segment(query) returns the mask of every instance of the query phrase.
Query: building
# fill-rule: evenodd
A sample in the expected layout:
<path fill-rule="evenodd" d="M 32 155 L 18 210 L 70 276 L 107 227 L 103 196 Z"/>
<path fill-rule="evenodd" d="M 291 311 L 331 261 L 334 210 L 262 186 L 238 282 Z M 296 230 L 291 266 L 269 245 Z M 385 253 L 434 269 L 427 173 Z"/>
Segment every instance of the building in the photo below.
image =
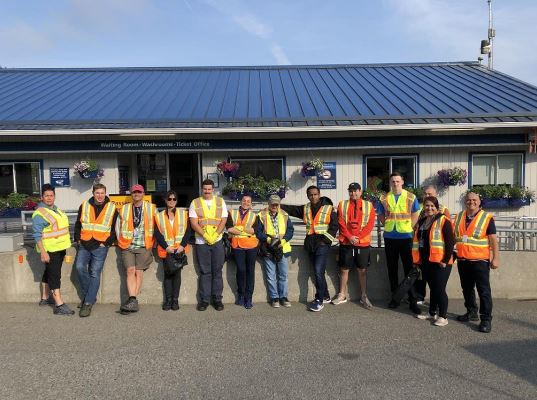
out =
<path fill-rule="evenodd" d="M 239 67 L 45 69 L 0 69 L 0 197 L 10 192 L 39 193 L 41 184 L 51 182 L 57 186 L 58 206 L 72 211 L 90 194 L 92 179 L 81 179 L 72 167 L 82 159 L 93 159 L 105 171 L 101 182 L 107 185 L 110 193 L 123 193 L 134 183 L 141 183 L 155 195 L 171 188 L 178 191 L 182 207 L 198 194 L 201 180 L 215 173 L 216 160 L 241 161 L 240 174 L 252 173 L 289 180 L 290 187 L 285 202 L 302 203 L 306 201 L 305 187 L 316 183 L 317 177 L 303 178 L 299 173 L 303 162 L 316 157 L 323 159 L 331 174 L 323 183 L 323 194 L 335 200 L 346 198 L 348 182 L 357 181 L 364 186 L 386 187 L 388 174 L 398 169 L 410 186 L 420 186 L 435 176 L 438 170 L 458 166 L 468 171 L 468 184 L 449 187 L 439 199 L 452 210 L 459 211 L 461 194 L 472 184 L 502 184 L 528 186 L 537 190 L 537 155 L 535 149 L 537 126 L 537 88 L 497 71 L 491 71 L 475 62 L 444 63 Z M 499 209 L 498 214 L 537 216 L 537 205 Z M 217 192 L 226 184 L 220 175 Z"/>

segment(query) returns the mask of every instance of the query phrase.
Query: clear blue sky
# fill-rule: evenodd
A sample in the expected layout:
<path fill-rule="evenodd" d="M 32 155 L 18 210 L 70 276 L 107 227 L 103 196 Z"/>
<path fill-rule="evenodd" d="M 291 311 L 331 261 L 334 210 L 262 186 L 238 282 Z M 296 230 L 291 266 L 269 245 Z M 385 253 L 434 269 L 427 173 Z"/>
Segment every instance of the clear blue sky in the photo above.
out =
<path fill-rule="evenodd" d="M 460 61 L 477 60 L 480 40 L 486 38 L 488 19 L 487 0 L 20 0 L 2 2 L 0 18 L 0 65 L 7 67 L 72 67 L 153 66 L 256 65 Z M 537 85 L 537 0 L 493 0 L 497 38 L 495 44 L 495 69 Z"/>

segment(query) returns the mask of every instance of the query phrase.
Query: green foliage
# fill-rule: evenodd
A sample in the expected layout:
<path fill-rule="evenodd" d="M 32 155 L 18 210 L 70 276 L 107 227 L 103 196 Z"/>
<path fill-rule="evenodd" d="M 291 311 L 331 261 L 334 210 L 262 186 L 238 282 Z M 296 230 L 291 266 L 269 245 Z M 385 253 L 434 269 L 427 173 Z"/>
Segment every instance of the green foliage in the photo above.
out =
<path fill-rule="evenodd" d="M 233 198 L 245 194 L 250 194 L 253 198 L 265 200 L 269 197 L 274 194 L 280 195 L 280 198 L 284 196 L 289 187 L 287 182 L 279 179 L 267 180 L 260 176 L 256 177 L 249 175 L 245 176 L 235 178 L 227 184 L 223 189 L 223 194 Z"/>
<path fill-rule="evenodd" d="M 424 193 L 423 189 L 422 189 L 419 187 L 415 188 L 407 187 L 404 189 L 414 194 L 417 198 L 420 203 L 422 202 L 422 200 Z"/>
<path fill-rule="evenodd" d="M 363 190 L 362 197 L 365 201 L 366 200 L 373 202 L 378 202 L 383 195 L 385 195 L 385 192 L 381 190 L 372 190 L 368 189 L 364 191 Z"/>
<path fill-rule="evenodd" d="M 533 202 L 536 200 L 535 192 L 526 187 L 520 186 L 496 185 L 480 185 L 478 186 L 474 186 L 465 193 L 473 192 L 479 195 L 483 199 L 498 199 L 521 200 L 527 200 Z"/>

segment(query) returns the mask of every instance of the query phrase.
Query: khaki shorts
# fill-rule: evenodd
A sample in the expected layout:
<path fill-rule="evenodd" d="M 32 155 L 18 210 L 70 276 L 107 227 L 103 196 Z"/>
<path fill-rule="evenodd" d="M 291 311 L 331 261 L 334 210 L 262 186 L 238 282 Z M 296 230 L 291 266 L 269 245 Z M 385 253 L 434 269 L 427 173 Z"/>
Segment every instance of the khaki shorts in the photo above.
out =
<path fill-rule="evenodd" d="M 138 270 L 145 270 L 149 268 L 153 260 L 152 251 L 144 248 L 139 249 L 123 249 L 121 252 L 121 256 L 124 268 L 126 269 L 133 266 Z"/>

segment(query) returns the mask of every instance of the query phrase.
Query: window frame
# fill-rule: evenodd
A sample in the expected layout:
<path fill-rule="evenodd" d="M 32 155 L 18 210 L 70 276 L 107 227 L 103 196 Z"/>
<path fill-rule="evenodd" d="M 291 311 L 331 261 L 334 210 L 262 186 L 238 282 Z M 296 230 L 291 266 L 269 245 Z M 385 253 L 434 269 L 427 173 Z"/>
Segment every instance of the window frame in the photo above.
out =
<path fill-rule="evenodd" d="M 12 165 L 13 167 L 14 191 L 14 193 L 19 193 L 17 190 L 15 164 L 24 164 L 35 163 L 39 164 L 39 189 L 38 194 L 28 194 L 31 196 L 41 196 L 41 189 L 44 183 L 44 164 L 42 159 L 24 159 L 22 160 L 18 159 L 12 160 L 14 159 L 0 159 L 0 165 Z"/>
<path fill-rule="evenodd" d="M 270 161 L 275 161 L 273 160 L 281 161 L 281 165 L 282 169 L 281 172 L 281 178 L 283 181 L 287 181 L 286 174 L 286 156 L 269 156 L 265 157 L 261 156 L 230 156 L 228 158 L 228 162 L 241 162 L 241 160 L 250 161 L 254 160 L 263 161 L 265 160 Z"/>
<path fill-rule="evenodd" d="M 367 188 L 367 160 L 371 158 L 390 158 L 390 169 L 389 174 L 393 173 L 392 168 L 392 158 L 413 158 L 415 162 L 414 169 L 414 178 L 415 184 L 413 188 L 420 187 L 419 181 L 420 183 L 419 166 L 419 154 L 417 153 L 401 154 L 403 153 L 392 153 L 388 154 L 379 154 L 363 155 L 362 170 L 362 179 L 364 190 L 368 189 Z"/>
<path fill-rule="evenodd" d="M 501 152 L 470 152 L 468 162 L 468 186 L 470 189 L 473 185 L 473 160 L 474 156 L 496 156 L 496 174 L 495 181 L 497 180 L 498 166 L 498 155 L 517 155 L 521 156 L 521 167 L 520 186 L 525 187 L 525 167 L 526 165 L 525 160 L 526 154 L 522 151 L 505 151 Z M 493 185 L 497 185 L 495 182 Z"/>

